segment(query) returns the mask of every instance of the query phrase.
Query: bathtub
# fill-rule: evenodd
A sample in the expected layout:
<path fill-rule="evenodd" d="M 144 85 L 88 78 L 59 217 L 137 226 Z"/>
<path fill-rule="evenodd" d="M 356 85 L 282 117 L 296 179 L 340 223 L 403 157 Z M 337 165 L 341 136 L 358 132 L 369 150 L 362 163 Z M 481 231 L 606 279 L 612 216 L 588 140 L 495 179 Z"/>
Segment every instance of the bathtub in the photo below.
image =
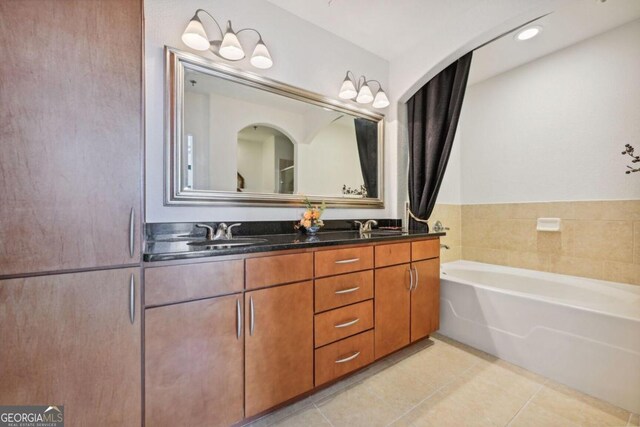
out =
<path fill-rule="evenodd" d="M 440 333 L 517 365 L 633 412 L 640 413 L 640 286 L 629 285 L 590 279 L 466 261 L 443 263 L 441 273 L 441 310 Z"/>

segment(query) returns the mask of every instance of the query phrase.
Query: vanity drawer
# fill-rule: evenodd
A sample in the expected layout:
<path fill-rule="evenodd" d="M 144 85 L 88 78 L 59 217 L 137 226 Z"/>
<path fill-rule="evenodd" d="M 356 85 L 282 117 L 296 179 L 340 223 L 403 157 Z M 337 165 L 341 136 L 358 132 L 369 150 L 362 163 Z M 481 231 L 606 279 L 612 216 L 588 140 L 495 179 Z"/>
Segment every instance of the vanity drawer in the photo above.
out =
<path fill-rule="evenodd" d="M 315 293 L 315 311 L 316 313 L 351 304 L 373 298 L 373 270 L 365 270 L 365 271 L 324 278 L 316 280 L 314 285 Z"/>
<path fill-rule="evenodd" d="M 439 257 L 440 253 L 440 238 L 435 239 L 411 242 L 411 257 L 412 261 L 434 258 Z"/>
<path fill-rule="evenodd" d="M 315 352 L 315 385 L 318 386 L 372 363 L 374 358 L 374 334 L 371 330 L 334 343 L 318 349 Z"/>
<path fill-rule="evenodd" d="M 222 261 L 192 264 L 146 268 L 144 284 L 145 292 L 145 305 L 150 306 L 211 297 L 243 291 L 244 281 L 244 260 L 228 260 Z"/>
<path fill-rule="evenodd" d="M 402 243 L 379 245 L 375 246 L 375 267 L 383 267 L 405 263 L 409 263 L 411 260 L 411 243 L 406 242 Z"/>
<path fill-rule="evenodd" d="M 367 246 L 365 247 L 360 247 L 319 251 L 315 252 L 315 276 L 318 277 L 334 275 L 373 268 L 373 246 Z"/>
<path fill-rule="evenodd" d="M 315 346 L 316 348 L 369 329 L 373 328 L 373 301 L 369 300 L 360 303 L 336 309 L 323 313 L 315 315 Z"/>
<path fill-rule="evenodd" d="M 302 253 L 286 255 L 279 255 L 256 258 L 250 258 L 246 260 L 246 289 L 255 289 L 278 284 L 298 282 L 308 280 L 313 277 L 313 253 Z"/>

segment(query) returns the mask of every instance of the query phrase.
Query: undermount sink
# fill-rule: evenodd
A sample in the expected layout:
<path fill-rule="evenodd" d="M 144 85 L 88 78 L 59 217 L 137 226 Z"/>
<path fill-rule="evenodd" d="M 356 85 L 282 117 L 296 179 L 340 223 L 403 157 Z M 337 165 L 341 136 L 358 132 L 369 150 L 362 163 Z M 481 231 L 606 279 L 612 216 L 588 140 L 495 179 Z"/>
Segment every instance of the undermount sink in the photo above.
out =
<path fill-rule="evenodd" d="M 402 235 L 404 232 L 400 230 L 371 230 L 373 231 L 361 233 L 364 235 L 377 236 L 389 236 Z"/>
<path fill-rule="evenodd" d="M 205 246 L 208 248 L 219 249 L 240 246 L 248 246 L 267 242 L 267 239 L 255 239 L 236 238 L 225 240 L 226 239 L 214 240 L 207 240 L 193 241 L 188 243 L 188 245 L 195 246 Z"/>

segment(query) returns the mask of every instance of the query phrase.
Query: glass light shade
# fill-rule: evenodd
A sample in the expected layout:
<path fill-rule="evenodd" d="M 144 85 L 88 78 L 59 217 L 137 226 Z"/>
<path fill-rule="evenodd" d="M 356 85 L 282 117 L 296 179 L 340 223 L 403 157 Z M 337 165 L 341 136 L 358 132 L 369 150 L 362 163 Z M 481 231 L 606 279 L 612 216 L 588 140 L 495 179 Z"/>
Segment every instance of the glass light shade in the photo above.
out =
<path fill-rule="evenodd" d="M 374 99 L 372 106 L 375 108 L 386 108 L 390 103 L 385 93 L 381 88 L 377 93 Z"/>
<path fill-rule="evenodd" d="M 372 93 L 369 87 L 365 82 L 360 89 L 357 96 L 356 101 L 357 102 L 363 104 L 370 103 L 374 98 Z"/>
<path fill-rule="evenodd" d="M 353 99 L 358 93 L 351 79 L 347 76 L 344 80 L 340 89 L 339 93 L 339 97 L 342 99 Z"/>
<path fill-rule="evenodd" d="M 264 42 L 263 42 L 261 38 L 255 48 L 250 61 L 253 66 L 260 69 L 267 69 L 271 67 L 273 63 L 271 56 Z"/>
<path fill-rule="evenodd" d="M 195 50 L 204 51 L 209 49 L 210 45 L 207 35 L 201 22 L 197 16 L 194 16 L 190 21 L 183 33 L 181 38 L 183 42 L 189 47 Z"/>
<path fill-rule="evenodd" d="M 230 60 L 239 60 L 245 58 L 245 53 L 235 33 L 232 29 L 230 23 L 224 36 L 221 44 L 219 50 L 219 54 L 224 58 Z"/>

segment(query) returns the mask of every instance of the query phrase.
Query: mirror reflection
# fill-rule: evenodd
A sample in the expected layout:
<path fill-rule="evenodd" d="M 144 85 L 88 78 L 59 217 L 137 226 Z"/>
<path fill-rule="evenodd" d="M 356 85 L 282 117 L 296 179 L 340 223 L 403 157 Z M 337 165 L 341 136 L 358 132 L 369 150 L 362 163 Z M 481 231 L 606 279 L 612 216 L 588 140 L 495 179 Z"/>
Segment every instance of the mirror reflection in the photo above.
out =
<path fill-rule="evenodd" d="M 379 122 L 293 98 L 185 67 L 181 156 L 182 188 L 187 190 L 261 194 L 306 195 L 328 198 L 359 199 L 378 197 L 379 157 Z"/>

